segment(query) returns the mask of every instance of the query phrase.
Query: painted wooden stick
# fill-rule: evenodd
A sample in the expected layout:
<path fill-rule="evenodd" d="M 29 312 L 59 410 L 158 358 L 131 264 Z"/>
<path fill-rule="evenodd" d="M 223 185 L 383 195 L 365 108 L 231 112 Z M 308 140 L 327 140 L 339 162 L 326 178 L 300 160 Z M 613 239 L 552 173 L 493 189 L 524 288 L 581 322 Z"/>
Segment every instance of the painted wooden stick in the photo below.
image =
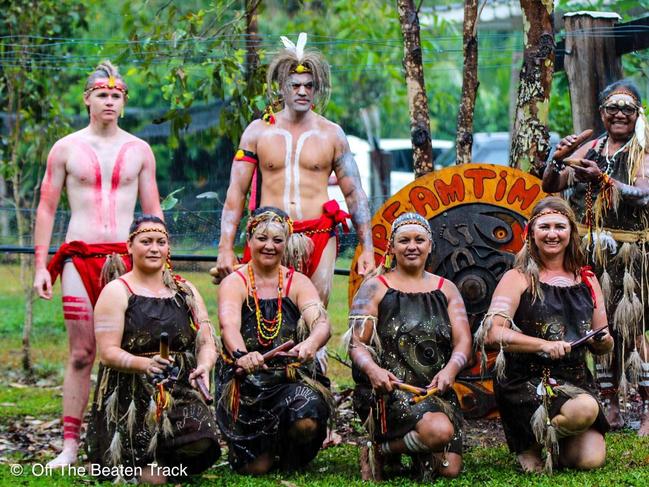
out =
<path fill-rule="evenodd" d="M 592 136 L 594 130 L 590 129 L 586 129 L 576 136 L 576 140 L 570 145 L 562 148 L 555 151 L 553 158 L 558 161 L 561 161 L 568 156 L 577 150 L 577 148 L 581 145 Z"/>
<path fill-rule="evenodd" d="M 167 332 L 162 332 L 160 335 L 160 347 L 159 354 L 162 359 L 169 360 L 169 337 Z"/>
<path fill-rule="evenodd" d="M 416 404 L 428 398 L 433 395 L 437 394 L 439 392 L 438 388 L 434 387 L 427 389 L 425 394 L 421 395 L 417 395 L 411 398 L 409 402 L 411 404 Z"/>
<path fill-rule="evenodd" d="M 211 405 L 213 402 L 213 398 L 209 392 L 203 380 L 199 377 L 195 379 L 194 379 L 198 388 L 199 391 L 205 401 L 207 405 Z"/>
<path fill-rule="evenodd" d="M 295 343 L 292 339 L 275 348 L 270 350 L 262 355 L 265 363 L 275 357 L 279 352 L 284 352 L 294 347 Z M 237 367 L 234 374 L 238 377 L 242 377 L 246 375 L 246 371 L 241 367 Z"/>
<path fill-rule="evenodd" d="M 396 389 L 407 392 L 417 395 L 424 395 L 427 393 L 427 389 L 411 385 L 406 383 L 400 382 L 392 381 L 392 386 Z"/>
<path fill-rule="evenodd" d="M 607 324 L 596 330 L 592 330 L 582 337 L 570 343 L 571 347 L 571 349 L 574 349 L 584 345 L 589 339 L 596 335 L 603 330 L 609 327 L 609 324 Z"/>

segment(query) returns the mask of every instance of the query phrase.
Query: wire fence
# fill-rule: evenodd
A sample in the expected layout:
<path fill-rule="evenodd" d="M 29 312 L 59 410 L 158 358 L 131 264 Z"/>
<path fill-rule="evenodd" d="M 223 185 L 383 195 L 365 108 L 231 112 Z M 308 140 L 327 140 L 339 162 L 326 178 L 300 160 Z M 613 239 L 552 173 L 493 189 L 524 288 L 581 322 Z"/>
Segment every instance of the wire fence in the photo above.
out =
<path fill-rule="evenodd" d="M 202 263 L 213 264 L 216 259 L 218 242 L 220 238 L 221 207 L 213 210 L 195 210 L 175 209 L 164 212 L 173 248 L 173 260 L 196 263 L 188 268 L 199 270 L 205 267 Z M 14 259 L 17 254 L 33 253 L 33 230 L 36 213 L 35 209 L 16 209 L 9 207 L 0 207 L 0 262 Z M 58 210 L 56 214 L 53 229 L 50 252 L 54 251 L 65 240 L 70 214 L 68 210 Z M 358 242 L 357 234 L 351 229 L 349 233 L 339 232 L 339 254 L 351 258 Z M 246 221 L 242 221 L 237 240 L 237 248 L 241 248 L 245 241 L 244 231 Z M 18 216 L 22 217 L 25 229 L 21 235 L 18 229 Z M 339 269 L 337 274 L 347 274 L 349 270 Z"/>

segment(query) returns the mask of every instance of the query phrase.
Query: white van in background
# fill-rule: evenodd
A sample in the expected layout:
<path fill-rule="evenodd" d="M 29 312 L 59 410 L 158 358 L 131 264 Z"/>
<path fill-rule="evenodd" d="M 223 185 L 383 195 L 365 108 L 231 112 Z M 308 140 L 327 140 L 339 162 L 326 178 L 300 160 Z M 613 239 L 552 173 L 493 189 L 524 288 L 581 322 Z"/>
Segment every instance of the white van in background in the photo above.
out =
<path fill-rule="evenodd" d="M 413 152 L 411 139 L 381 139 L 380 143 L 382 151 L 388 153 L 390 157 L 390 196 L 414 180 L 414 175 L 412 162 Z M 371 174 L 370 157 L 371 147 L 368 141 L 355 136 L 349 135 L 347 139 L 358 167 L 362 186 L 368 197 L 372 201 L 371 208 L 377 208 L 382 202 L 374 201 L 374 196 L 370 193 L 371 187 L 370 180 Z M 337 200 L 343 210 L 347 211 L 346 203 L 337 182 L 336 176 L 333 172 L 329 179 L 328 193 L 330 198 Z M 453 146 L 453 141 L 437 140 L 432 140 L 433 152 L 436 159 Z"/>

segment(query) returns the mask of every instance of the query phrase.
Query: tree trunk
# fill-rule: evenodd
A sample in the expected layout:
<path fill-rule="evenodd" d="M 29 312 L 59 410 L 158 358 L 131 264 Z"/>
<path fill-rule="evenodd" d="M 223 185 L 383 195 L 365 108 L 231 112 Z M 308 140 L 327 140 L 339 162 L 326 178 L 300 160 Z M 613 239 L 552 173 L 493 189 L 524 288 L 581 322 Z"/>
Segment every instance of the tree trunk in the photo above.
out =
<path fill-rule="evenodd" d="M 254 77 L 254 72 L 258 67 L 260 63 L 259 55 L 258 51 L 261 39 L 258 34 L 258 8 L 262 0 L 246 0 L 246 72 L 246 78 L 249 84 L 251 83 Z"/>
<path fill-rule="evenodd" d="M 23 285 L 24 307 L 24 318 L 22 340 L 22 365 L 25 381 L 29 383 L 34 381 L 34 372 L 31 357 L 31 345 L 30 341 L 33 322 L 33 298 L 32 275 L 32 255 L 21 254 L 20 259 L 20 268 L 21 282 Z"/>
<path fill-rule="evenodd" d="M 25 245 L 25 235 L 27 230 L 31 228 L 25 220 L 23 212 L 23 202 L 19 192 L 22 185 L 22 165 L 19 159 L 19 151 L 21 136 L 21 120 L 22 98 L 15 93 L 20 93 L 17 87 L 22 85 L 22 80 L 12 76 L 7 83 L 8 93 L 8 108 L 7 113 L 16 115 L 10 128 L 10 161 L 12 189 L 17 228 L 18 243 L 21 247 Z M 25 382 L 32 382 L 34 373 L 32 365 L 30 339 L 33 321 L 32 292 L 32 274 L 31 257 L 23 254 L 20 258 L 20 282 L 23 290 L 24 302 L 24 313 L 22 344 L 22 363 Z"/>
<path fill-rule="evenodd" d="M 431 140 L 428 102 L 425 89 L 418 12 L 415 8 L 413 0 L 397 0 L 397 5 L 404 42 L 404 56 L 403 63 L 406 79 L 411 127 L 411 136 L 413 147 L 413 162 L 415 177 L 419 177 L 434 170 Z"/>
<path fill-rule="evenodd" d="M 599 92 L 609 84 L 623 78 L 621 59 L 616 53 L 616 39 L 613 33 L 613 27 L 620 18 L 617 14 L 605 12 L 587 12 L 587 13 L 564 14 L 566 35 L 564 66 L 568 78 L 570 93 L 574 132 L 578 133 L 586 129 L 594 129 L 596 134 L 602 133 L 604 129 L 599 112 Z M 597 32 L 597 36 L 588 34 L 592 32 Z"/>
<path fill-rule="evenodd" d="M 457 122 L 456 149 L 456 164 L 462 164 L 471 162 L 472 158 L 473 126 L 475 102 L 479 85 L 477 72 L 478 62 L 477 24 L 478 20 L 478 0 L 466 0 L 464 8 L 463 42 L 464 60 L 462 93 Z"/>
<path fill-rule="evenodd" d="M 20 282 L 23 290 L 24 308 L 24 315 L 22 341 L 22 364 L 24 376 L 24 380 L 29 383 L 33 381 L 34 372 L 32 367 L 30 338 L 32 329 L 33 319 L 33 290 L 32 286 L 33 274 L 32 255 L 21 254 L 20 259 Z M 18 244 L 21 248 L 26 245 L 25 236 L 26 232 L 31 231 L 31 225 L 29 220 L 23 213 L 23 201 L 19 193 L 17 188 L 20 188 L 21 179 L 17 171 L 12 178 L 12 182 L 14 197 L 14 202 L 16 209 L 16 219 L 18 239 Z M 13 149 L 17 151 L 17 146 Z"/>
<path fill-rule="evenodd" d="M 527 170 L 535 174 L 539 174 L 546 161 L 550 149 L 549 140 L 549 131 L 547 126 L 551 85 L 554 68 L 555 48 L 553 18 L 553 0 L 521 0 L 521 8 L 523 16 L 524 36 L 524 47 L 512 141 L 510 153 L 510 166 Z"/>

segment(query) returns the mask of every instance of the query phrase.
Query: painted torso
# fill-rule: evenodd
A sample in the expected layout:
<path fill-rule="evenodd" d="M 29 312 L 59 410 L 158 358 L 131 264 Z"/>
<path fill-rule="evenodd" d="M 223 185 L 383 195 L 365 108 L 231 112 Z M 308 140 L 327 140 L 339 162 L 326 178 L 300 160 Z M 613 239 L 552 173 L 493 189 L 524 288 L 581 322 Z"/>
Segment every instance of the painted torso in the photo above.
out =
<path fill-rule="evenodd" d="M 61 150 L 65 155 L 65 187 L 71 212 L 66 241 L 79 240 L 90 242 L 107 242 L 124 241 L 128 235 L 128 228 L 132 221 L 138 194 L 138 179 L 146 159 L 152 157 L 150 149 L 144 142 L 124 132 L 109 141 L 91 136 L 81 131 L 60 140 L 53 150 Z"/>
<path fill-rule="evenodd" d="M 284 209 L 292 218 L 300 220 L 318 218 L 322 213 L 322 205 L 329 199 L 327 189 L 329 176 L 332 172 L 335 155 L 335 134 L 334 125 L 322 117 L 316 115 L 309 120 L 296 126 L 289 127 L 280 120 L 275 125 L 264 125 L 260 130 L 257 140 L 257 152 L 262 177 L 261 206 L 270 205 Z"/>

